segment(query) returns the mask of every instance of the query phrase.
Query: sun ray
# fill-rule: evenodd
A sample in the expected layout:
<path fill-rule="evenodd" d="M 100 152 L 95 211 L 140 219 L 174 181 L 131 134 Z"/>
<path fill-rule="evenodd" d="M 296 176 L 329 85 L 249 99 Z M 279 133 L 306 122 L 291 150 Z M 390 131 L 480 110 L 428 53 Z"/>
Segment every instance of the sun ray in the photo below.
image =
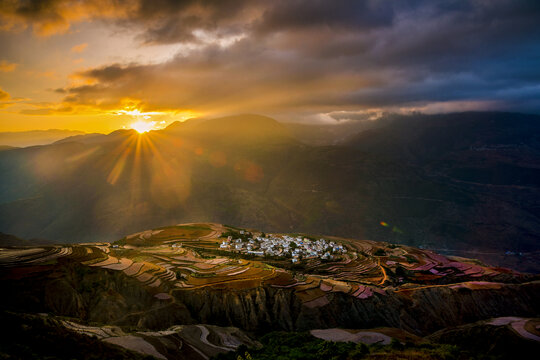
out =
<path fill-rule="evenodd" d="M 111 185 L 115 185 L 121 175 L 126 164 L 127 158 L 131 150 L 129 147 L 126 147 L 124 151 L 120 157 L 116 162 L 107 179 L 107 182 L 111 184 Z"/>
<path fill-rule="evenodd" d="M 107 182 L 113 185 L 115 185 L 121 175 L 126 164 L 127 159 L 129 155 L 133 148 L 133 145 L 137 139 L 138 136 L 131 135 L 112 151 L 112 168 L 107 178 Z M 108 167 L 108 165 L 104 165 Z"/>

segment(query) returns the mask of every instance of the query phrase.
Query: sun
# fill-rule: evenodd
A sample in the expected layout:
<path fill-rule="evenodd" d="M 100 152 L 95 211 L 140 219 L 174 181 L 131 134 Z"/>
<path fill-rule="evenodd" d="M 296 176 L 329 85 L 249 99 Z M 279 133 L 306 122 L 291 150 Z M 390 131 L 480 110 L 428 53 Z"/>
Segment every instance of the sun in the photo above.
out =
<path fill-rule="evenodd" d="M 141 134 L 155 129 L 156 122 L 154 121 L 146 121 L 140 120 L 136 122 L 135 122 L 130 125 L 132 129 L 136 130 L 137 132 Z"/>

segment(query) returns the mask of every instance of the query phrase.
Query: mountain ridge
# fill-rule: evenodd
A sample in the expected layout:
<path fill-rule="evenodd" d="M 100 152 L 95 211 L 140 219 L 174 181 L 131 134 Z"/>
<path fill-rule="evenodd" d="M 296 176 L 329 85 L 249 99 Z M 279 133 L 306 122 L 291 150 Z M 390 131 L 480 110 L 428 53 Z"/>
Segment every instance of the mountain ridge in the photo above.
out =
<path fill-rule="evenodd" d="M 84 132 L 76 130 L 50 129 L 48 130 L 36 130 L 12 132 L 0 132 L 0 145 L 6 145 L 16 147 L 22 147 L 42 145 L 47 145 L 64 138 L 70 136 L 82 135 Z"/>

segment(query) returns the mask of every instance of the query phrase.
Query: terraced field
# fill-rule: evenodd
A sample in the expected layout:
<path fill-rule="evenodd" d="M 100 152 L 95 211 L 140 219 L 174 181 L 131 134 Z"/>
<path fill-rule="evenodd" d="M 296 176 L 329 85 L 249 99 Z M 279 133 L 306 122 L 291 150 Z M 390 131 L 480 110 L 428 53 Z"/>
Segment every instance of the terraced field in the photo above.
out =
<path fill-rule="evenodd" d="M 31 248 L 14 248 L 0 249 L 0 264 L 7 267 L 14 266 L 21 266 L 26 265 L 41 264 L 54 261 L 58 258 L 71 255 L 73 252 L 73 247 L 53 246 L 47 246 L 49 247 Z"/>
<path fill-rule="evenodd" d="M 185 224 L 171 227 L 149 230 L 128 236 L 113 244 L 102 243 L 32 248 L 6 248 L 0 250 L 0 267 L 11 267 L 44 264 L 58 261 L 63 258 L 75 260 L 86 266 L 122 272 L 140 282 L 155 297 L 162 300 L 173 299 L 173 291 L 189 291 L 209 287 L 217 289 L 247 289 L 264 285 L 276 288 L 293 288 L 300 299 L 309 307 L 322 307 L 328 302 L 327 295 L 338 292 L 360 299 L 368 299 L 375 294 L 386 295 L 388 291 L 407 292 L 422 288 L 452 285 L 453 290 L 462 287 L 486 288 L 496 286 L 497 281 L 521 275 L 510 270 L 485 266 L 474 260 L 441 256 L 431 251 L 370 241 L 330 238 L 347 246 L 348 252 L 330 261 L 308 259 L 292 268 L 289 261 L 285 259 L 242 258 L 242 254 L 219 250 L 222 234 L 230 230 L 227 226 L 216 224 Z"/>
<path fill-rule="evenodd" d="M 222 250 L 220 245 L 233 228 L 218 224 L 187 224 L 149 230 L 128 236 L 114 243 L 84 243 L 68 246 L 12 247 L 0 249 L 0 272 L 7 285 L 23 280 L 38 285 L 40 272 L 70 300 L 59 300 L 67 313 L 77 311 L 81 298 L 70 293 L 70 287 L 53 280 L 67 275 L 64 269 L 74 270 L 69 277 L 81 274 L 79 291 L 85 291 L 88 296 L 86 306 L 93 306 L 98 318 L 115 320 L 108 326 L 97 326 L 78 316 L 69 321 L 62 318 L 62 326 L 69 331 L 94 337 L 103 342 L 159 359 L 182 358 L 206 359 L 221 353 L 235 350 L 240 344 L 255 345 L 238 329 L 193 323 L 197 315 L 205 310 L 208 314 L 199 318 L 199 322 L 220 324 L 233 325 L 249 331 L 253 319 L 262 322 L 268 315 L 280 319 L 283 301 L 291 308 L 298 306 L 308 314 L 329 309 L 338 301 L 369 306 L 419 300 L 418 294 L 424 292 L 435 294 L 441 289 L 439 304 L 444 307 L 447 298 L 475 291 L 505 291 L 518 283 L 535 284 L 536 277 L 507 269 L 491 267 L 472 259 L 445 257 L 428 250 L 365 240 L 355 240 L 330 237 L 326 239 L 343 245 L 346 249 L 329 260 L 312 257 L 293 264 L 288 258 L 255 256 L 233 250 Z M 474 326 L 500 326 L 526 340 L 540 343 L 539 321 L 521 315 L 526 313 L 509 311 L 507 317 L 494 319 Z M 359 330 L 321 329 L 311 333 L 320 339 L 386 344 L 395 337 L 392 332 Z M 93 291 L 103 285 L 103 281 L 110 287 L 94 300 Z M 166 325 L 170 310 L 182 322 Z M 129 305 L 119 297 L 118 291 L 124 291 L 124 299 L 135 296 L 136 302 Z M 84 284 L 85 274 L 91 274 L 98 284 Z M 272 309 L 264 308 L 264 296 L 272 296 Z M 154 304 L 148 308 L 131 309 L 144 302 Z M 277 302 L 277 294 L 290 297 Z M 260 232 L 244 229 L 248 233 L 258 236 Z M 425 307 L 432 303 L 431 298 L 426 297 Z M 488 318 L 501 315 L 497 310 Z M 398 331 L 415 329 L 404 326 Z M 277 237 L 290 234 L 270 234 Z M 43 297 L 47 301 L 47 288 Z M 136 323 L 138 331 L 131 329 Z"/>
<path fill-rule="evenodd" d="M 236 328 L 227 328 L 209 325 L 177 325 L 161 331 L 140 331 L 128 333 L 116 326 L 89 326 L 70 321 L 62 321 L 63 326 L 69 330 L 81 334 L 94 337 L 102 341 L 116 345 L 158 359 L 176 358 L 197 359 L 208 359 L 218 354 L 236 350 L 241 345 L 255 346 L 256 343 Z"/>

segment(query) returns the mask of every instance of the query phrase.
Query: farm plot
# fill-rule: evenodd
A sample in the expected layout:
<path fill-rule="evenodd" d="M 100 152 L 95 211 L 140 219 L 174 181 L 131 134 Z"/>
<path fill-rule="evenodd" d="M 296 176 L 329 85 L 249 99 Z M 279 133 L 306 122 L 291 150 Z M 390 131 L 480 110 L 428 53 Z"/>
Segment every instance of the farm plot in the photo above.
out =
<path fill-rule="evenodd" d="M 96 338 L 100 341 L 110 343 L 158 359 L 176 358 L 181 359 L 208 359 L 222 353 L 235 350 L 242 345 L 253 346 L 257 344 L 237 328 L 208 325 L 177 325 L 161 331 L 148 331 L 126 332 L 115 326 L 105 326 L 101 327 L 84 325 L 69 321 L 60 321 L 67 330 L 83 335 Z"/>
<path fill-rule="evenodd" d="M 337 280 L 348 281 L 365 281 L 366 278 L 378 278 L 380 275 L 380 270 L 377 264 L 372 261 L 365 260 L 361 261 L 356 261 L 350 264 L 346 267 L 337 267 L 332 269 L 332 277 Z"/>
<path fill-rule="evenodd" d="M 127 268 L 123 270 L 125 274 L 129 276 L 133 276 L 137 274 L 141 269 L 144 265 L 144 263 L 140 262 L 135 262 Z"/>
<path fill-rule="evenodd" d="M 103 267 L 119 263 L 119 261 L 116 257 L 110 256 L 106 256 L 108 257 L 104 260 L 93 264 L 88 265 L 90 266 L 97 267 Z"/>
<path fill-rule="evenodd" d="M 131 350 L 160 359 L 167 359 L 164 355 L 158 352 L 154 346 L 143 338 L 138 336 L 126 335 L 127 336 L 114 337 L 110 337 L 103 340 L 103 341 L 123 347 L 127 349 Z"/>
<path fill-rule="evenodd" d="M 150 230 L 128 236 L 121 241 L 121 243 L 136 245 L 155 245 L 167 243 L 177 240 L 183 242 L 199 241 L 199 238 L 208 239 L 208 236 L 216 232 L 208 226 L 203 224 L 196 224 L 194 225 L 181 225 L 173 227 L 168 227 L 160 229 Z"/>
<path fill-rule="evenodd" d="M 133 277 L 145 285 L 151 288 L 158 288 L 165 282 L 172 282 L 176 281 L 176 273 L 164 267 L 148 261 L 135 261 L 125 257 L 119 259 L 113 256 L 108 256 L 106 259 L 96 263 L 90 264 L 89 266 L 124 272 L 128 276 Z"/>
<path fill-rule="evenodd" d="M 126 258 L 120 258 L 117 263 L 108 265 L 105 265 L 101 266 L 101 267 L 113 270 L 124 270 L 131 266 L 133 263 L 134 262 L 130 259 Z"/>
<path fill-rule="evenodd" d="M 51 246 L 53 247 L 25 248 L 8 248 L 10 249 L 2 248 L 0 251 L 0 266 L 8 267 L 9 266 L 20 266 L 44 263 L 62 257 L 69 256 L 72 252 L 72 247 Z"/>
<path fill-rule="evenodd" d="M 295 287 L 296 292 L 299 292 L 315 288 L 318 288 L 321 281 L 321 280 L 322 279 L 313 277 L 309 276 L 311 277 L 307 277 L 303 284 L 300 284 Z"/>
<path fill-rule="evenodd" d="M 258 263 L 245 262 L 240 266 L 235 266 L 227 265 L 218 270 L 207 273 L 195 272 L 188 276 L 186 280 L 180 287 L 186 288 L 188 287 L 197 288 L 209 286 L 222 288 L 224 287 L 238 289 L 256 286 L 260 286 L 263 281 L 271 279 L 276 274 L 275 269 L 271 268 L 267 268 Z"/>
<path fill-rule="evenodd" d="M 95 260 L 100 258 L 104 258 L 104 254 L 99 250 L 89 246 L 74 245 L 72 248 L 72 253 L 67 256 L 70 260 L 82 263 L 87 262 L 91 262 Z"/>
<path fill-rule="evenodd" d="M 522 337 L 533 341 L 540 342 L 540 319 L 535 319 L 516 317 L 500 317 L 489 320 L 491 321 L 486 323 L 490 325 L 501 326 L 505 325 L 508 326 Z"/>
<path fill-rule="evenodd" d="M 312 301 L 321 297 L 325 297 L 327 293 L 321 290 L 320 288 L 315 287 L 313 288 L 312 288 L 300 291 L 298 289 L 296 292 L 296 296 L 304 303 Z"/>
<path fill-rule="evenodd" d="M 298 283 L 294 280 L 291 274 L 285 271 L 278 271 L 280 270 L 276 271 L 275 276 L 265 281 L 264 283 L 273 287 L 282 287 L 293 286 Z"/>
<path fill-rule="evenodd" d="M 358 285 L 358 288 L 352 292 L 352 296 L 353 296 L 360 299 L 365 299 L 369 298 L 373 295 L 373 291 L 370 287 L 362 285 Z"/>
<path fill-rule="evenodd" d="M 7 248 L 2 248 L 0 251 L 0 260 L 6 259 L 12 259 L 21 258 L 35 254 L 38 254 L 45 251 L 45 249 L 43 248 L 13 248 L 15 249 Z"/>

